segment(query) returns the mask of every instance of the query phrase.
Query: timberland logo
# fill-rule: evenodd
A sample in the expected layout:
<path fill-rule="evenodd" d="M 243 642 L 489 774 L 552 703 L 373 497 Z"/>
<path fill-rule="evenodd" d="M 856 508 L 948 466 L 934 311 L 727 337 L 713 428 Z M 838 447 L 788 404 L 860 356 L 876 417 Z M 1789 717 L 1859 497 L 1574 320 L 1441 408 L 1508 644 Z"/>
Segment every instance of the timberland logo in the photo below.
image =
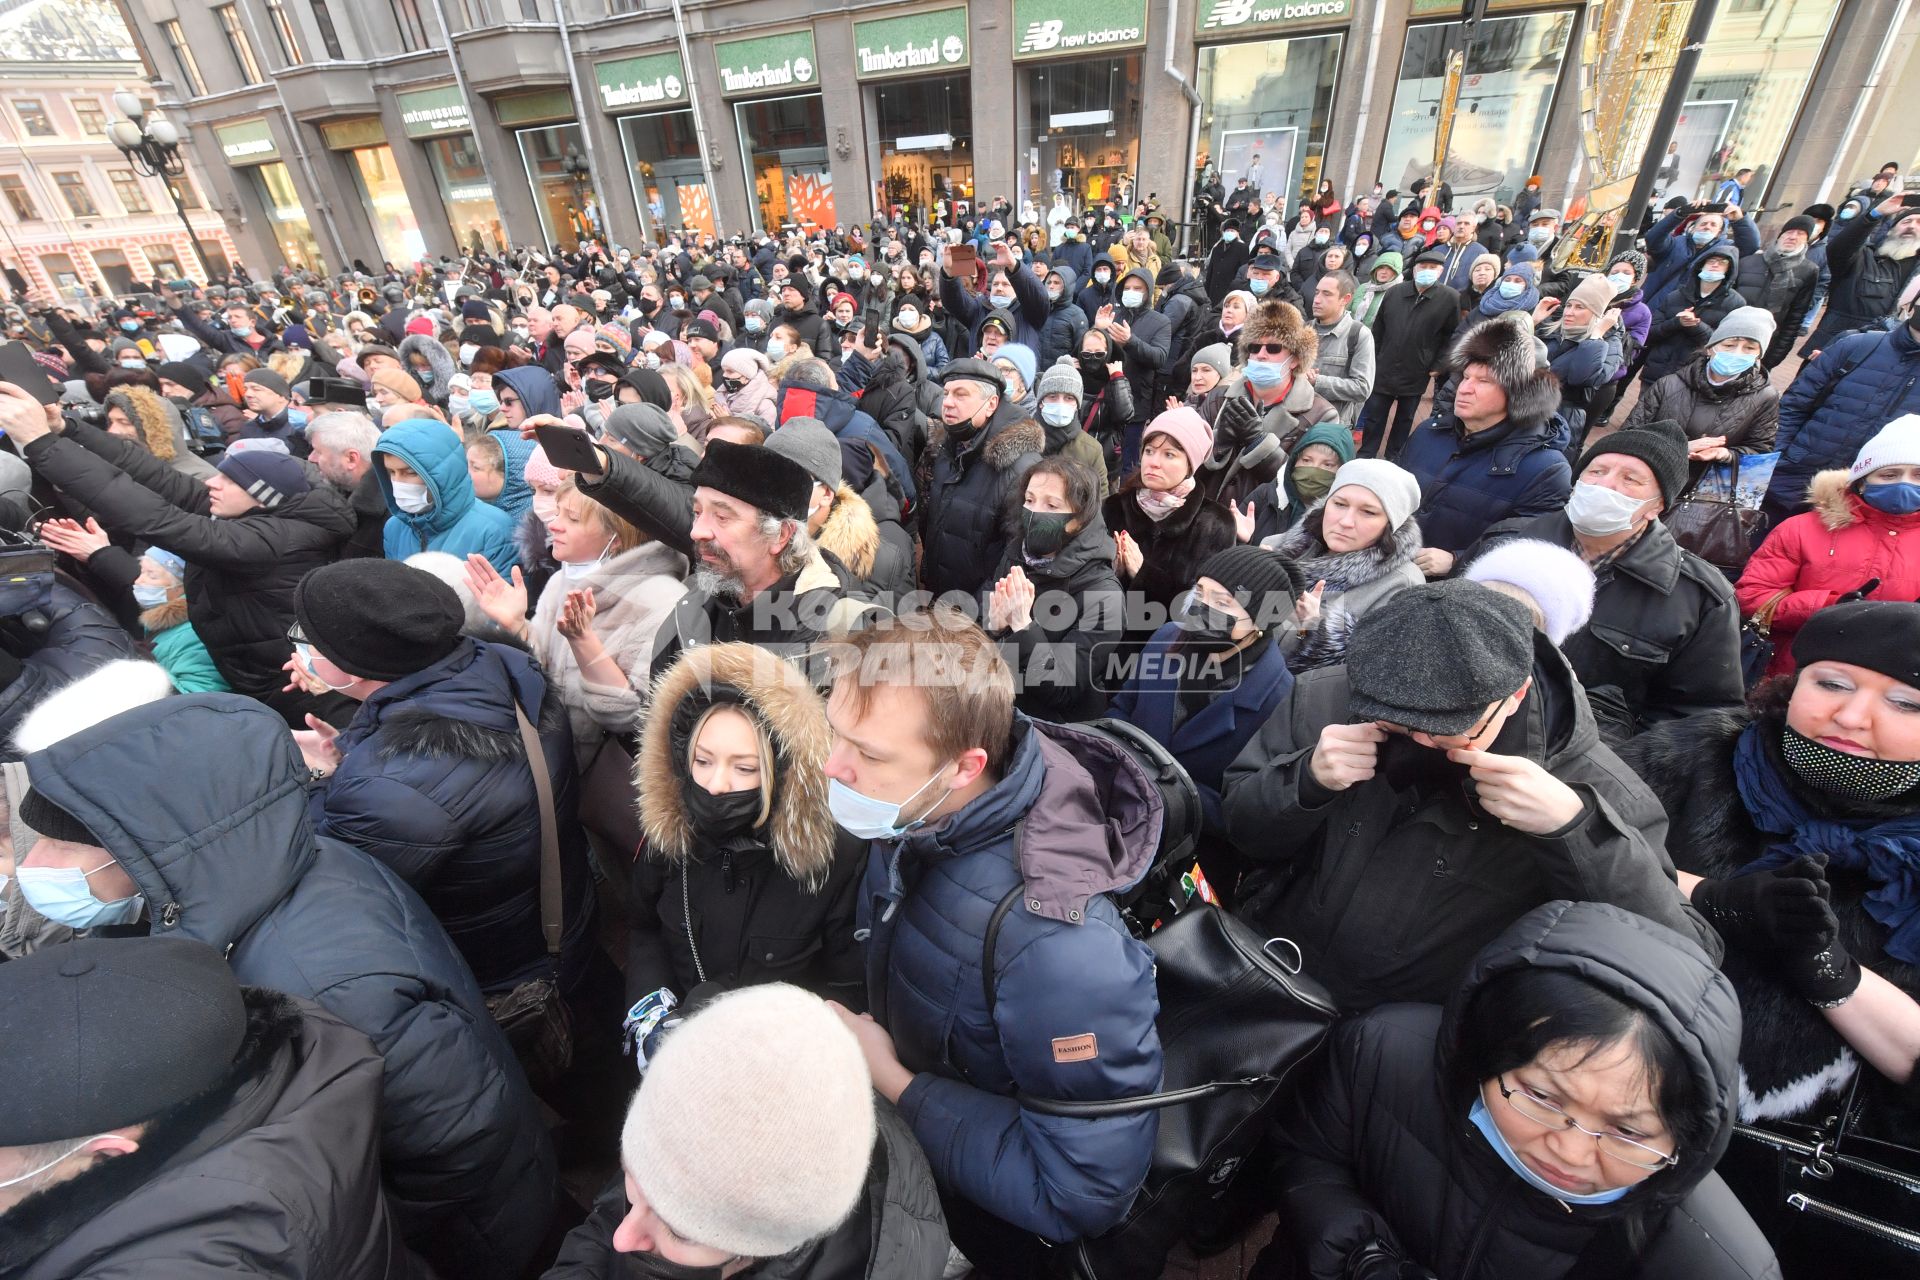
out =
<path fill-rule="evenodd" d="M 603 104 L 610 108 L 677 100 L 681 96 L 682 84 L 677 76 L 666 75 L 656 77 L 649 81 L 617 85 L 602 85 Z"/>
<path fill-rule="evenodd" d="M 1095 1033 L 1085 1033 L 1077 1036 L 1056 1038 L 1051 1041 L 1054 1060 L 1058 1063 L 1089 1061 L 1099 1057 Z"/>
<path fill-rule="evenodd" d="M 727 92 L 739 92 L 809 83 L 814 80 L 815 69 L 809 58 L 803 56 L 784 60 L 778 64 L 764 62 L 757 68 L 722 68 L 724 87 Z"/>
<path fill-rule="evenodd" d="M 958 62 L 965 52 L 959 37 L 950 35 L 943 41 L 930 39 L 922 43 L 907 42 L 897 47 L 888 42 L 877 49 L 864 47 L 858 50 L 862 72 L 867 74 L 926 67 Z"/>

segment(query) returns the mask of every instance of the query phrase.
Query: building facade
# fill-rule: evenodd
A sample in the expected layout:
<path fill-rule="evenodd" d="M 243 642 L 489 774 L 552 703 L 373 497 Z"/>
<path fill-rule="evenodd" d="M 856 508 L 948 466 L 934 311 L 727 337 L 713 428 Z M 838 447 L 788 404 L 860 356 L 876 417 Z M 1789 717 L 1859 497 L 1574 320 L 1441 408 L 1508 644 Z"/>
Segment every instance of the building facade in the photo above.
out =
<path fill-rule="evenodd" d="M 1325 179 L 1343 196 L 1379 181 L 1403 189 L 1431 169 L 1445 58 L 1465 40 L 1458 0 L 952 0 L 864 4 L 756 0 L 123 0 L 164 108 L 184 116 L 249 260 L 342 268 L 512 243 L 570 241 L 587 230 L 629 244 L 687 227 L 728 234 L 793 224 L 848 224 L 945 199 L 1052 203 L 1148 198 L 1184 211 L 1199 162 L 1297 201 Z M 1756 199 L 1810 201 L 1834 163 L 1833 138 L 1871 135 L 1874 116 L 1857 110 L 1883 32 L 1920 25 L 1902 0 L 1723 0 L 1675 141 L 1684 162 L 1674 192 L 1709 186 L 1727 166 L 1758 168 Z M 1506 201 L 1536 172 L 1553 202 L 1579 187 L 1579 4 L 1494 0 L 1473 33 L 1445 173 L 1460 205 L 1485 194 Z"/>
<path fill-rule="evenodd" d="M 0 289 L 10 298 L 24 291 L 66 298 L 131 292 L 153 280 L 205 279 L 165 179 L 142 176 L 108 138 L 106 125 L 117 116 L 113 94 L 128 90 L 157 112 L 156 96 L 118 10 L 107 0 L 18 0 L 0 5 L 0 199 Z M 201 176 L 191 171 L 174 182 L 194 237 L 216 272 L 238 252 L 220 214 L 207 206 Z"/>

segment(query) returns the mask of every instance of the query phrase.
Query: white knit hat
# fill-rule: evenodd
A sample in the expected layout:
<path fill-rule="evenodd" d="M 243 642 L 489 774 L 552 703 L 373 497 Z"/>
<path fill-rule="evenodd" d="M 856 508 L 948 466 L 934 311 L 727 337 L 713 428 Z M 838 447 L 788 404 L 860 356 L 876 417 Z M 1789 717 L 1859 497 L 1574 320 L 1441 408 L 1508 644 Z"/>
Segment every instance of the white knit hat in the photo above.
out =
<path fill-rule="evenodd" d="M 1850 469 L 1850 483 L 1857 482 L 1879 468 L 1895 465 L 1920 465 L 1920 415 L 1908 414 L 1890 421 L 1860 449 Z"/>
<path fill-rule="evenodd" d="M 1587 623 L 1592 612 L 1596 584 L 1593 571 L 1576 553 L 1543 540 L 1522 538 L 1503 541 L 1467 565 L 1463 577 L 1483 584 L 1500 583 L 1519 589 L 1531 600 L 1542 618 L 1541 629 L 1556 646 Z"/>
<path fill-rule="evenodd" d="M 1337 471 L 1328 492 L 1328 497 L 1345 486 L 1356 485 L 1367 489 L 1375 495 L 1386 512 L 1390 529 L 1398 529 L 1419 509 L 1421 497 L 1418 481 L 1411 473 L 1396 464 L 1377 458 L 1357 458 L 1343 464 Z"/>
<path fill-rule="evenodd" d="M 750 1258 L 775 1258 L 831 1231 L 852 1212 L 864 1188 L 877 1128 L 871 1081 L 858 1041 L 821 999 L 789 984 L 752 986 L 720 997 L 670 1033 L 652 1059 L 626 1118 L 621 1141 L 624 1168 L 663 1223 L 686 1241 Z"/>

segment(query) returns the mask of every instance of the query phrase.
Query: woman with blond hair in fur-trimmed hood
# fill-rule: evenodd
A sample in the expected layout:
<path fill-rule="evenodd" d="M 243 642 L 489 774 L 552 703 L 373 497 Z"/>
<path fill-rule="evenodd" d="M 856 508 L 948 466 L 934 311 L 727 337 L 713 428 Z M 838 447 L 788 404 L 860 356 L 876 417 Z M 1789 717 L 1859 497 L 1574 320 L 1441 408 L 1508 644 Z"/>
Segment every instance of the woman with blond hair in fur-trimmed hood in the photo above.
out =
<path fill-rule="evenodd" d="M 823 699 L 796 665 L 763 648 L 740 642 L 692 647 L 654 683 L 635 776 L 648 854 L 634 863 L 630 892 L 631 916 L 626 984 L 630 1002 L 664 988 L 681 1001 L 702 982 L 736 987 L 768 982 L 791 982 L 856 1009 L 864 1006 L 864 968 L 854 929 L 858 884 L 866 862 L 866 845 L 837 828 L 829 813 L 825 765 L 831 737 Z"/>

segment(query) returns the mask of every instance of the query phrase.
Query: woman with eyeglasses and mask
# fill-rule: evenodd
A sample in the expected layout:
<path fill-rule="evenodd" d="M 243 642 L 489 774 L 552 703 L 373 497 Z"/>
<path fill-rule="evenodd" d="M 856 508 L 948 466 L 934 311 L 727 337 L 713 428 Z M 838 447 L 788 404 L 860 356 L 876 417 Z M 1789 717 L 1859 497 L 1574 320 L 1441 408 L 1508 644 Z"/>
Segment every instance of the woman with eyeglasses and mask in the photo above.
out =
<path fill-rule="evenodd" d="M 1108 684 L 1095 665 L 1123 636 L 1124 600 L 1114 566 L 1115 544 L 1101 518 L 1098 478 L 1082 461 L 1059 455 L 1044 457 L 1029 469 L 1021 483 L 1023 503 L 1008 514 L 1007 551 L 983 595 L 982 612 L 988 634 L 1012 649 L 1007 655 L 1022 675 L 1016 706 L 1026 714 L 1058 723 L 1090 719 L 1104 714 Z"/>
<path fill-rule="evenodd" d="M 1712 1170 L 1729 1143 L 1739 1091 L 1740 1006 L 1728 981 L 1692 942 L 1656 923 L 1603 903 L 1553 901 L 1529 911 L 1477 955 L 1448 1003 L 1388 1005 L 1337 1026 L 1311 1077 L 1289 1098 L 1273 1131 L 1283 1149 L 1275 1165 L 1281 1224 L 1251 1274 L 1257 1277 L 1486 1277 L 1733 1280 L 1781 1275 L 1767 1240 Z"/>
<path fill-rule="evenodd" d="M 1724 967 L 1749 1023 L 1741 1049 L 1743 1121 L 1761 1125 L 1819 1123 L 1857 1096 L 1856 1132 L 1916 1145 L 1920 1127 L 1920 916 L 1913 869 L 1920 864 L 1920 604 L 1866 600 L 1823 609 L 1797 631 L 1791 646 L 1798 673 L 1771 678 L 1756 689 L 1745 711 L 1712 713 L 1665 723 L 1629 742 L 1620 754 L 1653 788 L 1674 820 L 1668 842 L 1684 891 L 1728 944 Z M 1771 1157 L 1748 1149 L 1738 1167 L 1755 1155 L 1752 1204 L 1777 1203 Z M 1815 1264 L 1805 1275 L 1834 1274 Z"/>
<path fill-rule="evenodd" d="M 1172 619 L 1153 634 L 1112 703 L 1110 715 L 1134 724 L 1168 749 L 1188 772 L 1202 797 L 1204 823 L 1197 855 L 1210 886 L 1223 903 L 1231 904 L 1243 862 L 1227 837 L 1219 803 L 1223 771 L 1292 689 L 1294 681 L 1277 641 L 1287 630 L 1302 594 L 1302 575 L 1286 556 L 1243 544 L 1218 551 L 1202 563 L 1190 587 L 1175 604 Z"/>

